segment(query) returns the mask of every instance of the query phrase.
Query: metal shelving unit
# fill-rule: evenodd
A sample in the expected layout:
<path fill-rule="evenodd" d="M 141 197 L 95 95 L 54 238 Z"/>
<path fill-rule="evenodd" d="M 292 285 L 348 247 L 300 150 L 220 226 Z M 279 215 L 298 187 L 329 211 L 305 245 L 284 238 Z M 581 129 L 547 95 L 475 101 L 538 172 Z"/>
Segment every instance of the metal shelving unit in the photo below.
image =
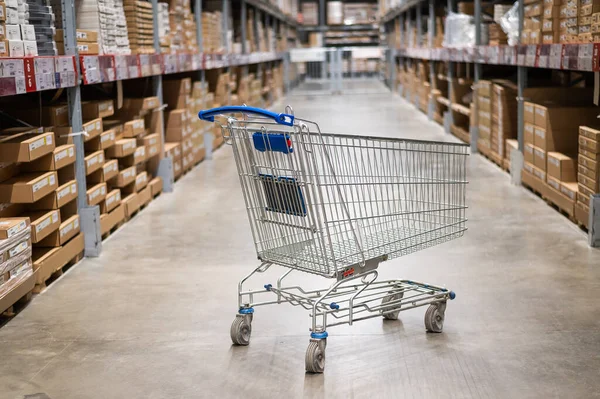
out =
<path fill-rule="evenodd" d="M 160 99 L 162 113 L 162 78 L 167 75 L 188 72 L 197 72 L 200 80 L 204 81 L 204 71 L 212 69 L 226 69 L 237 66 L 243 66 L 247 74 L 248 65 L 259 64 L 259 72 L 261 63 L 286 62 L 289 52 L 272 52 L 250 53 L 245 45 L 247 9 L 253 8 L 264 17 L 270 26 L 285 26 L 285 35 L 297 27 L 297 23 L 272 4 L 262 0 L 222 0 L 223 8 L 223 31 L 226 36 L 233 1 L 242 8 L 242 54 L 208 54 L 203 52 L 202 27 L 202 0 L 193 0 L 198 42 L 201 53 L 161 54 L 158 33 L 158 0 L 151 0 L 154 17 L 154 48 L 157 54 L 109 55 L 79 55 L 77 51 L 75 6 L 73 1 L 62 0 L 62 19 L 64 30 L 65 55 L 55 57 L 55 71 L 57 78 L 53 85 L 43 86 L 36 85 L 35 67 L 37 58 L 49 57 L 31 57 L 20 59 L 10 58 L 12 63 L 24 63 L 26 73 L 25 77 L 2 77 L 0 96 L 7 96 L 62 88 L 66 89 L 69 112 L 69 123 L 74 132 L 83 132 L 81 86 L 121 81 L 130 79 L 147 78 L 152 79 L 153 95 Z M 88 206 L 86 194 L 87 187 L 84 160 L 85 156 L 82 135 L 75 133 L 74 138 L 76 157 L 75 171 L 78 189 L 77 209 L 81 219 L 81 229 L 85 237 L 85 256 L 98 257 L 102 250 L 102 239 L 100 231 L 100 211 L 98 206 Z M 163 192 L 170 192 L 174 190 L 173 167 L 170 159 L 164 156 L 164 120 L 160 129 L 163 146 L 161 150 L 162 156 L 156 174 L 163 179 Z M 0 68 L 4 68 L 4 63 L 0 62 Z"/>
<path fill-rule="evenodd" d="M 517 102 L 518 150 L 512 154 L 510 171 L 512 182 L 520 185 L 524 159 L 523 153 L 524 129 L 524 91 L 527 86 L 527 68 L 540 68 L 569 71 L 600 72 L 600 43 L 571 44 L 507 45 L 491 46 L 481 45 L 481 23 L 482 19 L 481 0 L 474 0 L 475 46 L 467 48 L 433 48 L 433 38 L 435 34 L 435 10 L 441 4 L 433 0 L 408 0 L 385 14 L 380 21 L 385 32 L 394 32 L 396 21 L 400 27 L 399 37 L 400 47 L 389 49 L 388 65 L 390 88 L 395 82 L 395 68 L 397 60 L 410 64 L 413 60 L 435 61 L 429 63 L 431 81 L 435 78 L 434 62 L 443 62 L 447 64 L 447 74 L 445 78 L 449 81 L 455 77 L 455 63 L 473 64 L 473 83 L 477 83 L 482 78 L 482 65 L 499 65 L 516 67 L 518 95 Z M 590 208 L 590 219 L 588 228 L 590 246 L 600 246 L 600 196 L 596 196 Z M 469 137 L 472 153 L 477 153 L 478 128 L 472 126 Z M 423 10 L 427 10 L 428 44 L 423 46 L 422 15 Z M 409 47 L 410 29 L 416 21 L 417 47 Z M 524 2 L 520 0 L 519 5 L 519 41 L 520 43 L 524 16 Z M 444 121 L 445 130 L 449 133 L 449 127 L 452 123 L 452 112 L 446 112 L 447 117 Z M 446 0 L 446 10 L 456 11 L 456 0 Z M 453 108 L 450 84 L 448 99 L 443 98 L 449 110 Z M 406 19 L 409 24 L 408 31 L 404 31 Z M 429 103 L 430 117 L 433 104 Z"/>

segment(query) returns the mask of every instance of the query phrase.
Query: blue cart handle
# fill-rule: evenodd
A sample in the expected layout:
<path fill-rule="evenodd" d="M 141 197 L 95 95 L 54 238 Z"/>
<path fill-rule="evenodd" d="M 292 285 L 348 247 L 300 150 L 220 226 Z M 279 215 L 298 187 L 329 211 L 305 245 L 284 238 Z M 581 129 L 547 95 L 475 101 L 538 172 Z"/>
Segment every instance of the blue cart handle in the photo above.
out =
<path fill-rule="evenodd" d="M 282 113 L 278 114 L 261 108 L 242 106 L 226 106 L 199 111 L 198 117 L 202 120 L 214 122 L 214 116 L 229 113 L 240 113 L 260 115 L 261 116 L 272 119 L 277 123 L 288 126 L 293 126 L 294 116 L 289 114 Z"/>

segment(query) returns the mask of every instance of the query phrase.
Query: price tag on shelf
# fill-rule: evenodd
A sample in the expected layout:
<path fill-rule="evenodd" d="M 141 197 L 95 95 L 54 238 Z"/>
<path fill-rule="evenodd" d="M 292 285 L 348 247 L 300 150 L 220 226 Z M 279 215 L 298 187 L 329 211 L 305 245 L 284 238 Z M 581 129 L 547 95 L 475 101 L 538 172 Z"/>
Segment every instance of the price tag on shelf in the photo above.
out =
<path fill-rule="evenodd" d="M 127 55 L 116 55 L 114 56 L 114 60 L 116 75 L 116 80 L 124 80 L 129 78 L 127 59 Z"/>
<path fill-rule="evenodd" d="M 550 49 L 551 49 L 550 45 L 539 45 L 538 48 L 537 62 L 536 66 L 542 68 L 548 68 L 549 66 Z"/>
<path fill-rule="evenodd" d="M 101 82 L 111 82 L 116 80 L 116 76 L 115 63 L 114 57 L 111 55 L 102 55 L 98 57 L 99 59 L 99 67 L 101 74 Z"/>
<path fill-rule="evenodd" d="M 55 77 L 56 82 L 56 86 L 61 88 L 74 86 L 77 84 L 76 79 L 76 73 L 72 71 L 64 71 L 62 72 L 56 72 Z"/>
<path fill-rule="evenodd" d="M 23 59 L 12 59 L 6 58 L 8 59 L 0 59 L 0 77 L 10 77 L 25 76 L 24 67 L 24 63 Z"/>
<path fill-rule="evenodd" d="M 488 63 L 493 64 L 499 64 L 500 62 L 500 51 L 501 47 L 499 46 L 487 46 L 486 48 L 485 46 L 487 53 L 487 59 Z"/>
<path fill-rule="evenodd" d="M 202 67 L 202 55 L 200 54 L 193 54 L 192 57 L 192 66 L 193 70 L 200 70 Z"/>
<path fill-rule="evenodd" d="M 529 46 L 523 45 L 519 45 L 521 46 L 517 46 L 517 65 L 520 66 L 526 66 L 526 62 L 527 48 Z"/>
<path fill-rule="evenodd" d="M 100 65 L 99 56 L 80 56 L 83 79 L 85 84 L 95 84 L 101 82 Z"/>
<path fill-rule="evenodd" d="M 150 56 L 151 68 L 152 75 L 159 75 L 163 73 L 163 60 L 161 54 L 154 54 Z"/>
<path fill-rule="evenodd" d="M 132 55 L 126 55 L 125 57 L 127 65 L 128 75 L 129 79 L 132 79 L 141 77 L 141 73 L 140 68 L 139 59 L 138 55 L 134 54 L 130 54 Z"/>
<path fill-rule="evenodd" d="M 560 69 L 562 64 L 563 45 L 561 44 L 554 44 L 550 45 L 550 51 L 548 63 L 548 67 L 554 69 Z"/>
<path fill-rule="evenodd" d="M 581 71 L 592 71 L 593 69 L 594 44 L 589 43 L 587 44 L 579 44 L 578 46 L 577 69 Z"/>
<path fill-rule="evenodd" d="M 150 59 L 150 55 L 146 54 L 139 54 L 138 58 L 140 67 L 141 77 L 151 76 L 152 72 L 151 64 Z"/>
<path fill-rule="evenodd" d="M 537 47 L 539 46 L 535 45 L 529 45 L 525 47 L 527 48 L 526 49 L 525 66 L 530 67 L 535 67 L 536 63 Z"/>
<path fill-rule="evenodd" d="M 177 57 L 177 55 L 171 54 L 167 54 L 163 56 L 164 64 L 164 69 L 166 74 L 169 74 L 178 72 Z"/>
<path fill-rule="evenodd" d="M 36 74 L 40 73 L 41 74 L 47 74 L 49 73 L 54 74 L 55 70 L 55 62 L 54 57 L 34 57 L 33 60 L 34 66 L 34 70 Z"/>

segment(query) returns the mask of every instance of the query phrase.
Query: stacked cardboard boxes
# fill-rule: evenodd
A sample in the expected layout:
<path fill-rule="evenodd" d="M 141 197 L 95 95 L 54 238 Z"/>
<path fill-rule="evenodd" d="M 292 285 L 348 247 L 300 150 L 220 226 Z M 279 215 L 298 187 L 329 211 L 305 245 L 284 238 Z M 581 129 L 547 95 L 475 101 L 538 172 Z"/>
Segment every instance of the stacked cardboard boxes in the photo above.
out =
<path fill-rule="evenodd" d="M 124 11 L 127 23 L 128 39 L 132 53 L 143 54 L 153 54 L 155 51 L 153 45 L 153 17 L 152 4 L 144 0 L 124 0 Z"/>
<path fill-rule="evenodd" d="M 171 44 L 171 51 L 176 53 L 181 52 L 198 52 L 198 46 L 196 32 L 196 25 L 194 17 L 191 11 L 190 0 L 169 0 L 169 19 L 171 36 L 170 40 Z"/>
<path fill-rule="evenodd" d="M 492 87 L 492 102 L 491 115 L 492 117 L 490 145 L 493 159 L 494 157 L 499 165 L 504 158 L 508 156 L 505 151 L 506 140 L 517 137 L 517 87 L 512 82 L 506 81 L 494 80 Z"/>
<path fill-rule="evenodd" d="M 579 130 L 579 139 L 578 137 L 579 149 L 577 171 L 578 191 L 577 195 L 576 216 L 579 223 L 587 226 L 588 220 L 590 197 L 595 194 L 600 193 L 600 130 L 584 126 L 581 126 Z"/>
<path fill-rule="evenodd" d="M 302 10 L 302 17 L 303 21 L 302 21 L 304 25 L 319 25 L 318 10 L 318 2 L 304 2 L 301 4 Z"/>
<path fill-rule="evenodd" d="M 171 38 L 172 34 L 171 30 L 169 12 L 169 4 L 160 2 L 158 5 L 158 11 L 157 16 L 158 28 L 159 42 L 161 49 L 161 53 L 171 53 Z"/>
<path fill-rule="evenodd" d="M 522 38 L 521 40 L 522 44 L 541 44 L 542 40 L 542 19 L 544 2 L 535 0 L 537 1 L 525 1 L 524 14 Z"/>
<path fill-rule="evenodd" d="M 83 251 L 83 239 L 79 232 L 79 217 L 77 213 L 77 185 L 75 179 L 75 150 L 73 145 L 68 143 L 57 143 L 55 132 L 60 131 L 60 126 L 46 128 L 14 128 L 0 132 L 0 217 L 27 217 L 31 226 L 29 241 L 33 248 L 33 266 L 35 273 L 35 283 L 42 286 L 52 273 L 61 268 Z M 59 110 L 65 106 L 47 107 L 42 120 L 58 122 L 62 122 Z"/>
<path fill-rule="evenodd" d="M 492 119 L 491 115 L 492 107 L 492 82 L 487 80 L 481 80 L 477 83 L 478 117 L 478 147 L 481 152 L 488 155 L 491 149 L 491 135 L 492 127 L 491 129 Z"/>
<path fill-rule="evenodd" d="M 33 290 L 35 282 L 33 272 L 31 241 L 31 233 L 30 220 L 26 217 L 18 217 L 16 218 L 0 218 L 0 314 L 8 310 L 22 297 L 26 295 Z"/>
<path fill-rule="evenodd" d="M 77 29 L 76 34 L 77 42 L 77 46 L 79 54 L 86 55 L 93 54 L 97 54 L 101 53 L 103 47 L 98 44 L 100 40 L 97 31 L 89 30 Z M 64 54 L 64 32 L 61 28 L 56 31 L 56 39 L 58 54 Z M 113 51 L 112 47 L 110 51 Z M 109 53 L 113 54 L 114 52 Z"/>
<path fill-rule="evenodd" d="M 202 12 L 202 29 L 203 49 L 205 53 L 221 53 L 224 49 L 222 43 L 222 13 L 218 11 L 212 12 Z M 250 18 L 250 13 L 249 14 L 249 20 Z"/>
<path fill-rule="evenodd" d="M 41 48 L 38 50 L 38 40 L 36 36 L 36 27 L 40 27 L 40 32 L 52 33 L 52 29 L 54 29 L 54 15 L 50 6 L 45 2 L 38 3 L 21 0 L 8 0 L 0 3 L 0 57 L 18 57 L 44 55 L 55 55 L 56 51 L 51 34 L 48 38 L 49 43 L 41 44 Z"/>

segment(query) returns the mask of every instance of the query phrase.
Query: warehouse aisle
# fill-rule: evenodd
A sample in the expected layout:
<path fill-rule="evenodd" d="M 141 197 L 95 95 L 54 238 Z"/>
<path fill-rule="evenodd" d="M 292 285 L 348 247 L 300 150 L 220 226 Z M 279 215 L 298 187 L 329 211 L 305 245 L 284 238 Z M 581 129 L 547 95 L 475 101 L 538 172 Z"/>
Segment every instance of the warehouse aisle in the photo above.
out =
<path fill-rule="evenodd" d="M 237 280 L 257 265 L 230 147 L 217 150 L 214 161 L 204 162 L 178 183 L 174 195 L 164 194 L 104 244 L 102 258 L 84 260 L 0 330 L 0 399 L 43 393 L 52 399 L 107 398 L 294 398 L 583 397 L 599 392 L 600 302 L 600 251 L 588 249 L 583 232 L 524 189 L 512 186 L 507 175 L 479 156 L 469 157 L 468 230 L 464 238 L 381 265 L 382 277 L 401 277 L 447 285 L 457 293 L 457 299 L 449 303 L 443 335 L 426 334 L 423 325 L 424 308 L 402 313 L 398 322 L 374 319 L 351 326 L 330 329 L 325 375 L 304 375 L 304 356 L 308 341 L 308 316 L 303 310 L 286 306 L 257 308 L 250 347 L 231 347 L 228 330 L 236 312 Z M 299 116 L 320 121 L 323 131 L 442 140 L 454 140 L 405 101 L 387 94 L 372 95 L 293 97 L 294 112 Z M 296 282 L 314 284 L 314 278 L 298 275 Z M 256 286 L 274 281 L 270 274 Z"/>

